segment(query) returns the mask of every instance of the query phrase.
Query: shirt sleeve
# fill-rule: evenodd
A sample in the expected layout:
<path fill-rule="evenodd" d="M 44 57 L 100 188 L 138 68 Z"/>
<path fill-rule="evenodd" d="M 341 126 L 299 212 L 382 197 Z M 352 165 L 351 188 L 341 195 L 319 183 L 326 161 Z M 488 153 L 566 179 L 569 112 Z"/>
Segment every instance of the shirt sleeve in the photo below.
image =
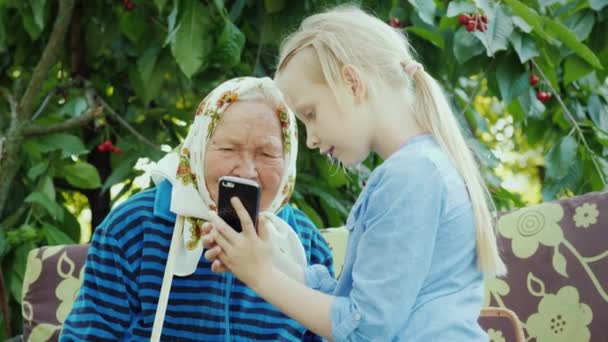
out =
<path fill-rule="evenodd" d="M 429 160 L 421 158 L 407 163 L 405 167 L 395 167 L 382 169 L 366 198 L 367 207 L 355 224 L 361 224 L 363 232 L 356 248 L 356 258 L 352 270 L 353 286 L 348 297 L 336 297 L 331 307 L 332 335 L 336 341 L 393 341 L 403 324 L 407 321 L 430 267 L 441 212 L 444 184 L 435 165 Z"/>
<path fill-rule="evenodd" d="M 120 247 L 115 238 L 104 228 L 98 226 L 93 236 L 85 264 L 83 283 L 70 313 L 64 323 L 60 341 L 64 342 L 71 341 L 114 341 L 121 340 L 128 329 L 133 315 L 131 310 L 128 285 L 130 283 L 128 265 Z"/>

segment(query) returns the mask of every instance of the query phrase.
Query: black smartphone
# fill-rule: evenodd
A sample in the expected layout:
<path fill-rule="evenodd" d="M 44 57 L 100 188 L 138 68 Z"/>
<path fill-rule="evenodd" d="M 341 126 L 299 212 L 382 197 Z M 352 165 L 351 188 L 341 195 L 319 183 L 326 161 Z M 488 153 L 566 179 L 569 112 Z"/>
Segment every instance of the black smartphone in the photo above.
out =
<path fill-rule="evenodd" d="M 257 219 L 260 207 L 260 186 L 254 181 L 237 177 L 229 176 L 224 176 L 219 179 L 218 202 L 218 214 L 224 221 L 238 232 L 242 231 L 240 220 L 230 201 L 232 197 L 238 197 L 246 209 L 254 225 L 257 229 Z"/>

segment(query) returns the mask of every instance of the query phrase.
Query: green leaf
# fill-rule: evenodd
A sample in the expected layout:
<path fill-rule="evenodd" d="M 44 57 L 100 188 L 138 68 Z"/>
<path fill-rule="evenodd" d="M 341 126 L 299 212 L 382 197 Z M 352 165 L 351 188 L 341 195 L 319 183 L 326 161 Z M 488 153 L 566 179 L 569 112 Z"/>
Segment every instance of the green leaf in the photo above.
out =
<path fill-rule="evenodd" d="M 506 50 L 508 46 L 508 39 L 514 28 L 513 22 L 510 16 L 503 10 L 502 6 L 498 5 L 494 7 L 494 12 L 487 13 L 488 19 L 487 30 L 483 32 L 475 30 L 474 35 L 484 44 L 488 56 L 494 56 L 497 51 Z"/>
<path fill-rule="evenodd" d="M 77 242 L 73 240 L 60 229 L 52 225 L 47 223 L 43 223 L 43 226 L 41 231 L 46 241 L 46 245 L 62 245 L 73 244 Z"/>
<path fill-rule="evenodd" d="M 537 66 L 543 73 L 547 78 L 548 82 L 555 88 L 553 89 L 559 89 L 559 87 L 556 70 L 558 69 L 559 65 L 553 65 L 553 60 L 554 56 L 550 55 L 549 49 L 543 48 L 541 51 L 541 57 L 535 60 Z"/>
<path fill-rule="evenodd" d="M 597 140 L 602 146 L 607 147 L 608 147 L 608 132 L 601 130 L 598 128 L 594 126 L 593 129 L 595 135 Z"/>
<path fill-rule="evenodd" d="M 162 13 L 162 11 L 164 7 L 166 4 L 167 0 L 154 0 L 154 1 L 159 13 Z"/>
<path fill-rule="evenodd" d="M 515 63 L 512 58 L 507 57 L 500 60 L 497 68 L 496 75 L 497 80 L 501 97 L 506 105 L 510 104 L 512 100 L 516 98 L 529 89 L 528 79 L 528 75 L 519 63 Z"/>
<path fill-rule="evenodd" d="M 532 31 L 532 26 L 531 26 L 524 20 L 521 17 L 517 16 L 513 16 L 512 18 L 514 25 L 524 32 L 527 33 L 533 32 Z"/>
<path fill-rule="evenodd" d="M 36 24 L 40 31 L 44 30 L 45 25 L 44 18 L 45 20 L 44 12 L 46 1 L 47 0 L 29 0 L 32 11 L 35 24 Z"/>
<path fill-rule="evenodd" d="M 584 41 L 588 37 L 592 30 L 595 23 L 595 17 L 592 11 L 587 10 L 587 11 L 578 12 L 573 15 L 569 17 L 565 20 L 565 24 L 575 35 L 578 41 Z"/>
<path fill-rule="evenodd" d="M 264 6 L 266 13 L 270 14 L 282 11 L 286 4 L 286 0 L 264 0 Z"/>
<path fill-rule="evenodd" d="M 76 136 L 64 133 L 56 133 L 54 134 L 50 134 L 37 139 L 37 141 L 39 148 L 42 153 L 45 153 L 57 150 L 61 150 L 63 158 L 69 157 L 73 155 L 78 155 L 85 154 L 89 152 L 85 147 L 80 139 Z"/>
<path fill-rule="evenodd" d="M 96 168 L 92 165 L 86 162 L 78 161 L 78 162 L 64 166 L 61 170 L 60 175 L 64 177 L 68 183 L 78 188 L 85 189 L 93 189 L 101 187 L 101 182 L 99 174 Z"/>
<path fill-rule="evenodd" d="M 542 17 L 540 17 L 536 11 L 527 6 L 521 2 L 517 0 L 504 0 L 503 2 L 507 4 L 515 15 L 520 17 L 528 24 L 533 27 L 534 31 L 541 36 L 541 38 L 545 39 L 548 37 L 543 29 L 542 24 Z"/>
<path fill-rule="evenodd" d="M 414 34 L 430 42 L 439 48 L 444 49 L 444 41 L 442 37 L 439 32 L 434 31 L 427 29 L 423 27 L 418 27 L 412 26 L 406 28 L 406 31 Z"/>
<path fill-rule="evenodd" d="M 560 141 L 551 148 L 545 158 L 546 164 L 546 177 L 553 180 L 560 180 L 566 177 L 569 169 L 573 164 L 577 162 L 577 152 L 578 144 L 575 138 L 569 135 L 559 140 Z"/>
<path fill-rule="evenodd" d="M 32 41 L 36 41 L 39 37 L 42 32 L 42 30 L 35 22 L 34 16 L 30 7 L 24 6 L 20 6 L 19 11 L 21 15 L 23 24 L 26 31 L 30 37 Z"/>
<path fill-rule="evenodd" d="M 59 111 L 59 115 L 66 115 L 74 117 L 82 114 L 88 107 L 86 99 L 83 97 L 77 97 L 69 100 L 63 105 Z"/>
<path fill-rule="evenodd" d="M 0 230 L 0 259 L 4 259 L 4 256 L 9 252 L 10 248 L 10 246 L 7 240 L 5 230 L 3 226 Z"/>
<path fill-rule="evenodd" d="M 592 66 L 588 64 L 585 60 L 575 55 L 571 55 L 565 59 L 564 66 L 564 83 L 568 84 L 581 78 L 594 71 Z"/>
<path fill-rule="evenodd" d="M 467 1 L 453 1 L 449 2 L 446 16 L 448 17 L 452 17 L 457 16 L 464 13 L 465 14 L 475 12 L 475 8 L 474 4 Z"/>
<path fill-rule="evenodd" d="M 577 187 L 579 186 L 580 182 L 584 180 L 584 174 L 583 165 L 580 161 L 576 161 L 565 171 L 566 175 L 564 178 L 557 180 L 549 178 L 546 178 L 543 187 L 541 194 L 542 194 L 543 201 L 550 201 L 556 199 L 558 194 L 560 194 L 562 190 L 567 189 L 573 192 L 581 192 Z"/>
<path fill-rule="evenodd" d="M 604 7 L 607 5 L 608 5 L 608 0 L 589 0 L 589 4 L 592 9 L 599 12 Z"/>
<path fill-rule="evenodd" d="M 105 181 L 102 187 L 101 191 L 104 192 L 108 190 L 112 186 L 118 183 L 123 181 L 133 172 L 133 168 L 136 162 L 136 158 L 128 158 L 119 163 L 113 170 L 111 174 Z"/>
<path fill-rule="evenodd" d="M 608 105 L 602 101 L 602 99 L 597 95 L 594 94 L 588 97 L 587 104 L 587 108 L 589 116 L 595 125 L 600 129 L 608 133 Z"/>
<path fill-rule="evenodd" d="M 78 220 L 67 208 L 63 207 L 64 213 L 64 219 L 61 226 L 62 231 L 73 241 L 77 243 L 80 242 L 81 232 L 82 234 L 82 229 L 81 225 Z"/>
<path fill-rule="evenodd" d="M 517 31 L 513 31 L 513 32 L 509 39 L 515 50 L 518 56 L 521 63 L 523 64 L 530 60 L 531 58 L 539 56 L 539 52 L 536 47 L 533 39 L 526 35 L 523 35 Z"/>
<path fill-rule="evenodd" d="M 36 247 L 33 243 L 29 242 L 19 246 L 16 248 L 12 259 L 10 263 L 10 272 L 11 276 L 9 281 L 10 283 L 10 289 L 14 300 L 21 304 L 22 300 L 22 288 L 28 256 L 29 252 Z"/>
<path fill-rule="evenodd" d="M 141 80 L 145 84 L 151 81 L 152 74 L 157 62 L 160 49 L 157 47 L 151 47 L 146 50 L 137 61 L 137 68 L 141 76 Z"/>
<path fill-rule="evenodd" d="M 27 203 L 35 204 L 45 209 L 51 216 L 54 220 L 59 221 L 63 221 L 63 211 L 60 205 L 54 201 L 45 194 L 41 192 L 32 192 L 24 201 Z"/>
<path fill-rule="evenodd" d="M 494 168 L 499 165 L 499 161 L 491 150 L 484 144 L 475 138 L 466 139 L 468 144 L 472 148 L 475 153 L 481 164 L 489 168 Z"/>
<path fill-rule="evenodd" d="M 135 43 L 139 42 L 142 36 L 147 30 L 147 20 L 145 16 L 144 11 L 139 9 L 131 11 L 121 11 L 120 24 L 121 31 L 131 42 Z"/>
<path fill-rule="evenodd" d="M 425 23 L 430 25 L 434 25 L 434 18 L 436 10 L 436 6 L 434 1 L 422 0 L 407 0 L 416 10 L 418 15 Z"/>
<path fill-rule="evenodd" d="M 176 25 L 178 12 L 178 6 L 179 2 L 175 1 L 173 8 L 171 12 L 167 18 L 168 28 L 167 32 L 168 32 L 166 39 L 163 45 L 163 48 L 174 41 L 174 37 L 176 33 L 179 28 L 179 25 Z"/>
<path fill-rule="evenodd" d="M 156 48 L 147 49 L 140 58 L 137 65 L 138 66 L 137 70 L 133 69 L 130 69 L 129 74 L 129 78 L 137 95 L 142 101 L 146 105 L 152 100 L 157 97 L 164 82 L 163 76 L 164 70 L 158 55 L 159 50 Z"/>
<path fill-rule="evenodd" d="M 566 263 L 567 265 L 566 259 L 559 251 L 559 247 L 554 247 L 554 251 L 552 259 L 552 263 L 555 270 L 561 275 L 565 277 L 569 277 L 568 276 L 566 269 Z"/>
<path fill-rule="evenodd" d="M 567 47 L 594 67 L 601 70 L 603 68 L 597 56 L 585 45 L 577 40 L 577 36 L 562 24 L 545 17 L 543 20 L 549 32 Z"/>
<path fill-rule="evenodd" d="M 222 66 L 226 68 L 232 68 L 240 63 L 242 51 L 245 43 L 245 36 L 231 21 L 227 20 L 218 40 L 218 45 L 215 56 L 218 58 Z"/>
<path fill-rule="evenodd" d="M 518 100 L 524 113 L 525 113 L 527 117 L 536 119 L 540 119 L 544 118 L 546 109 L 543 103 L 537 100 L 536 97 L 535 90 L 532 88 L 528 88 L 530 89 L 519 96 Z M 542 127 L 546 130 L 546 125 Z"/>
<path fill-rule="evenodd" d="M 27 175 L 28 179 L 32 180 L 36 180 L 35 179 L 46 171 L 48 167 L 48 162 L 40 162 L 27 171 Z"/>
<path fill-rule="evenodd" d="M 184 2 L 184 7 L 181 11 L 183 14 L 171 45 L 171 49 L 177 63 L 184 74 L 189 78 L 197 72 L 200 68 L 206 67 L 212 48 L 212 36 L 209 32 L 212 24 L 205 7 L 198 0 L 188 0 Z"/>
<path fill-rule="evenodd" d="M 467 31 L 464 27 L 460 27 L 456 32 L 454 36 L 453 52 L 455 57 L 459 64 L 463 64 L 471 58 L 480 54 L 485 50 L 483 46 L 480 41 Z"/>
<path fill-rule="evenodd" d="M 52 179 L 50 176 L 46 176 L 41 180 L 39 188 L 39 192 L 40 192 L 44 193 L 47 197 L 54 201 L 56 200 L 56 192 L 54 184 Z"/>

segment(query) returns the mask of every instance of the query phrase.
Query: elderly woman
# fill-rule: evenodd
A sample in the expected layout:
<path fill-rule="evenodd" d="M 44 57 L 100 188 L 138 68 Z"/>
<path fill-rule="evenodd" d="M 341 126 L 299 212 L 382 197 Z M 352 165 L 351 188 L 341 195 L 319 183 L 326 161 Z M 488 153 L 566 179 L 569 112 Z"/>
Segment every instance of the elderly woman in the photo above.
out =
<path fill-rule="evenodd" d="M 224 83 L 209 94 L 198 107 L 195 119 L 183 144 L 160 160 L 152 174 L 157 186 L 135 195 L 113 210 L 94 233 L 86 264 L 83 285 L 70 314 L 64 324 L 60 341 L 86 341 L 97 340 L 128 341 L 158 339 L 166 341 L 263 340 L 317 340 L 301 325 L 285 316 L 228 273 L 217 274 L 211 271 L 211 264 L 202 257 L 202 226 L 216 210 L 218 179 L 223 176 L 235 176 L 256 181 L 261 186 L 261 209 L 260 218 L 271 233 L 277 264 L 303 263 L 331 265 L 331 253 L 318 231 L 304 214 L 287 204 L 294 187 L 297 146 L 296 121 L 273 82 L 267 78 L 238 78 Z"/>

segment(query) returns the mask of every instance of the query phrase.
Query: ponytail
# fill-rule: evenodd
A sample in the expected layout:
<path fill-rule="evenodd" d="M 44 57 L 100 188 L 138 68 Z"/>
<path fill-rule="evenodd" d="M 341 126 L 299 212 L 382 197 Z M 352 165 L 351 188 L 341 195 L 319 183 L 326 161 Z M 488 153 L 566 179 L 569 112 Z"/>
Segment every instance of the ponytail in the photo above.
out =
<path fill-rule="evenodd" d="M 413 75 L 416 100 L 414 113 L 419 124 L 423 129 L 429 131 L 438 143 L 447 154 L 464 180 L 472 204 L 476 227 L 476 244 L 479 270 L 488 275 L 505 275 L 506 267 L 501 259 L 496 242 L 496 235 L 494 230 L 495 220 L 492 214 L 496 211 L 476 160 L 464 137 L 457 121 L 438 82 L 431 76 L 423 70 L 417 70 Z"/>

